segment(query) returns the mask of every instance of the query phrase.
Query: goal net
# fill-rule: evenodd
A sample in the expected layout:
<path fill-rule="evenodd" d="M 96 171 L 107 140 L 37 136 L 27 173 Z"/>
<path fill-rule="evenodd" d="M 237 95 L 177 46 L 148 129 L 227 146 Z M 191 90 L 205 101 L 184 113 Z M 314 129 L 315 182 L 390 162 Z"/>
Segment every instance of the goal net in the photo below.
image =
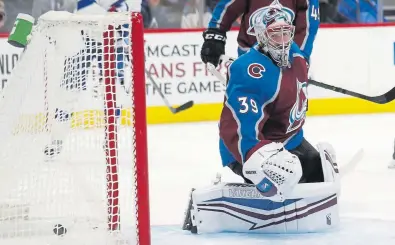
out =
<path fill-rule="evenodd" d="M 144 73 L 144 47 L 142 18 L 140 13 L 110 13 L 103 15 L 81 15 L 64 12 L 50 12 L 40 17 L 31 34 L 30 41 L 13 73 L 8 85 L 0 95 L 0 245 L 20 244 L 45 245 L 69 244 L 78 245 L 137 244 L 146 245 L 150 244 L 149 229 L 145 88 Z"/>

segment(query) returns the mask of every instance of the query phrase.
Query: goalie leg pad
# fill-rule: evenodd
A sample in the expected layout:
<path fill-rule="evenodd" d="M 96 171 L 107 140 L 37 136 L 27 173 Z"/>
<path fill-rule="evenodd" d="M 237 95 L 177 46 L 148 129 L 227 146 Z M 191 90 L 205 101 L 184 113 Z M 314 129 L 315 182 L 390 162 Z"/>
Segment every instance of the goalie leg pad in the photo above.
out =
<path fill-rule="evenodd" d="M 190 213 L 192 225 L 198 234 L 207 233 L 232 232 L 261 233 L 293 233 L 316 232 L 327 230 L 336 227 L 339 222 L 339 218 L 336 189 L 332 183 L 314 183 L 298 184 L 295 188 L 291 198 L 282 202 L 275 202 L 268 199 L 261 195 L 254 185 L 241 183 L 221 183 L 207 188 L 197 189 L 192 192 L 192 206 Z"/>

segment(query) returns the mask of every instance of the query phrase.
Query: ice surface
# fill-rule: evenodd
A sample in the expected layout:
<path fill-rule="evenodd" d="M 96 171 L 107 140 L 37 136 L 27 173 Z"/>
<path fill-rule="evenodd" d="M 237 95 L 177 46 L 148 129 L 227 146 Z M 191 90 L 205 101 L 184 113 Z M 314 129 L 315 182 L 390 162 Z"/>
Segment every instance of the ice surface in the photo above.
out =
<path fill-rule="evenodd" d="M 313 145 L 323 140 L 333 144 L 337 152 L 340 168 L 362 147 L 366 153 L 354 171 L 342 179 L 342 193 L 340 199 L 340 205 L 342 221 L 340 229 L 322 234 L 258 235 L 247 234 L 225 233 L 212 235 L 192 235 L 187 232 L 181 231 L 180 226 L 186 206 L 189 192 L 192 187 L 204 186 L 211 183 L 217 172 L 222 172 L 224 181 L 239 181 L 239 178 L 226 169 L 222 169 L 218 152 L 218 130 L 217 123 L 198 123 L 149 126 L 150 199 L 151 203 L 152 245 L 174 245 L 178 244 L 199 245 L 274 244 L 279 245 L 291 244 L 296 245 L 330 245 L 334 244 L 349 245 L 386 245 L 395 244 L 395 171 L 387 168 L 387 164 L 391 159 L 395 135 L 395 114 L 372 114 L 368 115 L 317 117 L 309 117 L 305 126 L 305 136 Z"/>

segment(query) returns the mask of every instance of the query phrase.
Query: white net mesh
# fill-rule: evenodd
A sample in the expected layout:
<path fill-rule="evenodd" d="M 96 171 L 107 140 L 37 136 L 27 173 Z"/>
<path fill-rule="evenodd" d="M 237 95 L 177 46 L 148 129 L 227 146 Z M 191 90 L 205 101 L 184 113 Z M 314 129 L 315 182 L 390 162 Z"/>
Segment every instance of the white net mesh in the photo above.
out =
<path fill-rule="evenodd" d="M 50 12 L 40 18 L 32 34 L 30 42 L 8 86 L 4 91 L 0 103 L 0 245 L 25 244 L 138 244 L 137 232 L 135 183 L 136 179 L 134 122 L 132 68 L 130 53 L 131 18 L 129 13 L 113 13 L 103 16 L 84 16 L 61 12 Z"/>

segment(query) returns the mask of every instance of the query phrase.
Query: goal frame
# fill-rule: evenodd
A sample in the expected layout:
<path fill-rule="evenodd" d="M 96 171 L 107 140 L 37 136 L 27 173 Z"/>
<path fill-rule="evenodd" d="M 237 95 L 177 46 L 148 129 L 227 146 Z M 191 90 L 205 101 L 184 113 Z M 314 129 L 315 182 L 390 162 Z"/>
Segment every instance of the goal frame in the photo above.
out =
<path fill-rule="evenodd" d="M 131 45 L 130 50 L 132 76 L 131 76 L 133 108 L 133 122 L 135 141 L 134 148 L 130 149 L 134 153 L 135 159 L 135 167 L 134 172 L 135 176 L 129 176 L 135 179 L 136 228 L 137 238 L 139 245 L 150 245 L 150 229 L 149 196 L 148 165 L 147 136 L 145 70 L 144 41 L 144 31 L 142 14 L 139 12 L 130 12 L 131 23 L 130 40 Z M 107 31 L 103 33 L 103 56 L 104 92 L 106 149 L 107 174 L 108 230 L 113 231 L 120 229 L 120 213 L 119 200 L 118 165 L 118 155 L 116 114 L 118 109 L 116 103 L 116 65 L 115 38 L 114 36 L 115 28 L 111 25 Z"/>

